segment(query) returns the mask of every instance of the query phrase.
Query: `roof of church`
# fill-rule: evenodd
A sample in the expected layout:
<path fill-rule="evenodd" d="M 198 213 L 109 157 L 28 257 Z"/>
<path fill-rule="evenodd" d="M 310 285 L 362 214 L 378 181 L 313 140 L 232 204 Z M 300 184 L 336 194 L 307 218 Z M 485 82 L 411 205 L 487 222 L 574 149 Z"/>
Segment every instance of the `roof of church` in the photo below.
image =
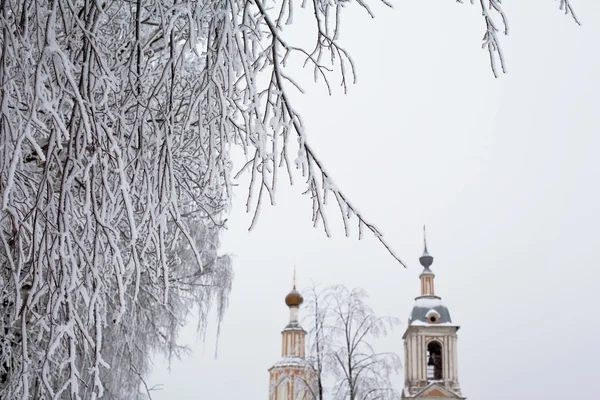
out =
<path fill-rule="evenodd" d="M 283 330 L 284 331 L 299 331 L 306 332 L 301 326 L 298 321 L 290 321 Z"/>
<path fill-rule="evenodd" d="M 421 283 L 421 295 L 415 299 L 415 303 L 409 317 L 409 325 L 428 326 L 434 326 L 438 325 L 453 326 L 449 310 L 444 304 L 439 296 L 436 297 L 433 286 L 433 280 L 436 276 L 430 269 L 434 259 L 428 251 L 424 226 L 424 250 L 422 255 L 419 260 L 424 269 L 420 275 Z"/>
<path fill-rule="evenodd" d="M 300 357 L 294 356 L 287 356 L 276 362 L 269 370 L 273 368 L 280 367 L 308 367 L 312 368 L 311 364 L 306 360 Z"/>
<path fill-rule="evenodd" d="M 421 399 L 426 397 L 429 398 L 439 398 L 460 399 L 464 400 L 466 398 L 450 389 L 441 383 L 439 382 L 431 382 L 425 387 L 421 390 L 416 393 L 411 394 L 407 388 L 403 388 L 402 397 L 404 399 Z"/>
<path fill-rule="evenodd" d="M 421 296 L 416 298 L 414 306 L 409 317 L 410 323 L 412 325 L 419 321 L 426 324 L 430 324 L 429 317 L 434 310 L 439 316 L 439 321 L 436 320 L 436 323 L 431 325 L 447 324 L 451 324 L 452 322 L 449 310 L 443 303 L 440 297 L 436 296 Z"/>

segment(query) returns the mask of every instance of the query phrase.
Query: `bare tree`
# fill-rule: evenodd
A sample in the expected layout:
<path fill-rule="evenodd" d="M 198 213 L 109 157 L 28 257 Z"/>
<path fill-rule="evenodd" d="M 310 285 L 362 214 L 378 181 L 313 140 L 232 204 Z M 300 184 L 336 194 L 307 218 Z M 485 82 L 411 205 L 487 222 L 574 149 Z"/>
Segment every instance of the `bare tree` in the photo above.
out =
<path fill-rule="evenodd" d="M 95 398 L 107 395 L 134 398 L 153 351 L 177 353 L 176 333 L 194 304 L 202 311 L 203 328 L 207 309 L 216 304 L 222 318 L 231 282 L 229 259 L 217 256 L 218 239 L 231 198 L 233 168 L 228 153 L 234 145 L 243 149 L 250 161 L 240 169 L 251 176 L 247 205 L 255 226 L 262 201 L 273 202 L 281 168 L 291 180 L 293 167 L 300 169 L 313 205 L 312 221 L 329 230 L 324 210 L 328 195 L 338 203 L 347 235 L 351 218 L 358 224 L 359 238 L 367 229 L 399 260 L 381 234 L 338 188 L 311 146 L 302 121 L 289 99 L 288 90 L 298 88 L 285 63 L 305 63 L 330 91 L 333 78 L 344 88 L 354 80 L 354 65 L 347 51 L 339 45 L 341 13 L 349 0 L 316 0 L 309 2 L 246 0 L 0 0 L 0 302 L 3 306 L 0 330 L 0 398 Z M 301 49 L 286 39 L 286 30 L 299 6 L 309 8 L 314 19 L 313 29 L 314 47 Z M 494 21 L 485 13 L 489 54 L 499 52 Z M 494 0 L 481 9 L 499 12 L 500 0 Z M 561 8 L 573 13 L 568 0 L 561 0 Z M 373 15 L 363 0 L 353 2 Z M 291 149 L 298 155 L 290 159 Z"/>
<path fill-rule="evenodd" d="M 335 286 L 320 290 L 318 285 L 314 284 L 307 292 L 306 307 L 311 311 L 306 314 L 305 326 L 309 327 L 310 359 L 317 373 L 319 393 L 320 399 L 349 400 L 398 399 L 399 395 L 391 383 L 392 376 L 400 370 L 400 359 L 396 353 L 375 351 L 372 339 L 387 335 L 393 327 L 400 322 L 394 317 L 377 317 L 374 312 L 366 303 L 366 293 L 361 289 L 348 290 L 345 286 Z"/>
<path fill-rule="evenodd" d="M 304 308 L 304 312 L 307 331 L 308 360 L 311 364 L 316 374 L 316 389 L 319 400 L 325 399 L 325 365 L 327 361 L 329 346 L 327 335 L 330 327 L 329 324 L 331 307 L 331 291 L 325 290 L 321 290 L 318 283 L 313 282 L 311 286 L 304 290 L 305 295 Z"/>

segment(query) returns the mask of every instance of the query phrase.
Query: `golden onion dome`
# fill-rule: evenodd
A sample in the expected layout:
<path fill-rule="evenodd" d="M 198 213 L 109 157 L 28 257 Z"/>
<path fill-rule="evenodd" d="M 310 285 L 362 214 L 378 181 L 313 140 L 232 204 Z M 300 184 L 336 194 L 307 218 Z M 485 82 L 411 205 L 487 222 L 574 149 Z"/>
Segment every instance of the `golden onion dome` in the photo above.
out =
<path fill-rule="evenodd" d="M 300 306 L 303 302 L 304 300 L 301 294 L 294 288 L 285 298 L 285 302 L 288 307 L 296 307 Z"/>

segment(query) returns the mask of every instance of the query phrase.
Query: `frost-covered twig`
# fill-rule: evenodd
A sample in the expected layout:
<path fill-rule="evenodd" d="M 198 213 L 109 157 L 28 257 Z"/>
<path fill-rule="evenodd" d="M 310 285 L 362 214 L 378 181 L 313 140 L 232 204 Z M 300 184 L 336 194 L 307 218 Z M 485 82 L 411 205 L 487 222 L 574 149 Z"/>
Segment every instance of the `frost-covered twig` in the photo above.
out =
<path fill-rule="evenodd" d="M 557 0 L 560 1 L 560 10 L 564 11 L 565 15 L 569 15 L 570 14 L 575 22 L 579 25 L 581 25 L 581 24 L 576 15 L 571 5 L 571 4 L 570 0 Z"/>
<path fill-rule="evenodd" d="M 291 130 L 297 135 L 298 155 L 295 164 L 305 178 L 307 185 L 306 193 L 310 194 L 313 204 L 312 220 L 315 227 L 321 221 L 325 232 L 329 237 L 330 231 L 325 210 L 328 194 L 334 195 L 340 209 L 346 235 L 350 235 L 349 219 L 357 217 L 359 236 L 361 239 L 364 227 L 371 231 L 397 261 L 404 265 L 374 225 L 368 221 L 352 204 L 341 190 L 337 187 L 310 145 L 299 115 L 294 109 L 286 92 L 285 83 L 286 79 L 282 69 L 290 52 L 299 52 L 305 56 L 305 65 L 311 62 L 314 66 L 314 78 L 323 77 L 328 90 L 331 90 L 327 76 L 330 68 L 320 63 L 324 53 L 329 52 L 333 66 L 338 59 L 339 72 L 342 78 L 341 85 L 346 90 L 346 77 L 349 73 L 355 80 L 354 65 L 346 51 L 337 44 L 340 3 L 335 5 L 336 13 L 333 29 L 328 18 L 331 5 L 314 0 L 312 4 L 317 30 L 317 38 L 315 48 L 310 52 L 288 45 L 282 36 L 280 23 L 286 11 L 281 8 L 277 22 L 272 21 L 267 11 L 260 0 L 253 0 L 260 14 L 269 30 L 270 42 L 264 53 L 272 67 L 271 77 L 268 87 L 258 95 L 265 97 L 265 107 L 255 111 L 255 115 L 260 115 L 262 124 L 258 130 L 259 136 L 257 141 L 260 150 L 263 132 L 272 130 L 274 145 L 279 134 L 284 137 L 282 153 L 282 158 L 287 156 L 286 144 Z M 254 216 L 251 224 L 251 228 L 255 225 L 263 196 L 267 193 L 272 205 L 276 179 L 276 173 L 278 165 L 286 165 L 291 180 L 291 173 L 287 159 L 278 162 L 278 151 L 274 148 L 271 152 L 267 153 L 256 150 L 251 161 L 246 164 L 243 169 L 249 168 L 251 172 L 251 180 L 249 193 L 246 205 L 249 211 L 254 209 Z M 253 199 L 255 188 L 258 192 L 258 199 Z M 358 3 L 370 12 L 365 3 Z M 266 121 L 271 122 L 265 126 Z"/>
<path fill-rule="evenodd" d="M 498 72 L 496 66 L 496 62 L 495 57 L 498 56 L 502 70 L 502 72 L 506 73 L 506 67 L 504 57 L 498 40 L 497 33 L 499 30 L 496 26 L 494 21 L 490 15 L 491 10 L 495 11 L 501 18 L 504 28 L 504 34 L 507 35 L 509 31 L 506 16 L 501 7 L 501 0 L 480 0 L 481 9 L 486 25 L 486 33 L 484 34 L 482 47 L 487 49 L 489 53 L 491 67 L 495 77 L 498 77 Z"/>
<path fill-rule="evenodd" d="M 492 12 L 499 16 L 503 27 L 502 32 L 508 36 L 509 30 L 507 17 L 502 8 L 502 0 L 479 0 L 486 29 L 484 34 L 482 47 L 488 51 L 490 59 L 490 63 L 493 74 L 497 78 L 499 75 L 496 58 L 499 60 L 501 69 L 503 73 L 507 72 L 504 55 L 497 35 L 500 30 L 495 20 L 492 16 Z M 581 25 L 573 10 L 569 0 L 560 0 L 560 9 L 564 11 L 566 15 L 571 14 L 574 20 L 577 24 Z M 463 3 L 463 0 L 455 0 L 459 3 Z M 472 5 L 475 0 L 470 0 Z"/>
<path fill-rule="evenodd" d="M 490 59 L 490 65 L 495 78 L 499 76 L 497 65 L 496 57 L 498 57 L 503 74 L 507 72 L 503 53 L 499 41 L 497 33 L 500 31 L 494 19 L 491 14 L 491 12 L 496 14 L 500 17 L 503 28 L 503 34 L 508 35 L 509 31 L 507 17 L 501 6 L 502 0 L 479 0 L 480 5 L 485 25 L 485 33 L 482 40 L 482 47 L 488 51 Z M 457 0 L 458 3 L 463 3 L 463 0 Z M 471 4 L 473 4 L 475 0 L 470 0 Z"/>

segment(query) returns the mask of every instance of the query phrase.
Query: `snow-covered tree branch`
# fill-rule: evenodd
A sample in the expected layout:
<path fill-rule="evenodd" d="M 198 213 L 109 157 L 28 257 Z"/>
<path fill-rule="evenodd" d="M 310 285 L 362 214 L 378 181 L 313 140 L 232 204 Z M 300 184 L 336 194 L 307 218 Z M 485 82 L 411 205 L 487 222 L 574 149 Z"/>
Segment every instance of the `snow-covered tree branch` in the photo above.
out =
<path fill-rule="evenodd" d="M 509 26 L 507 16 L 502 7 L 502 0 L 479 0 L 479 4 L 481 9 L 485 27 L 485 32 L 482 41 L 482 48 L 488 51 L 490 59 L 490 66 L 495 77 L 499 77 L 498 62 L 503 73 L 507 72 L 506 62 L 498 35 L 499 31 L 505 35 L 509 35 Z M 574 21 L 579 25 L 581 24 L 574 12 L 569 0 L 554 0 L 560 2 L 560 10 L 564 11 L 565 15 L 571 15 Z M 463 3 L 465 0 L 455 0 L 459 3 Z M 470 4 L 474 4 L 475 0 L 470 0 Z"/>
<path fill-rule="evenodd" d="M 354 220 L 360 235 L 369 230 L 397 260 L 401 262 L 377 229 L 337 186 L 310 143 L 302 121 L 290 100 L 289 91 L 300 87 L 284 67 L 298 56 L 330 90 L 336 78 L 344 90 L 354 79 L 354 62 L 339 42 L 341 10 L 352 1 L 232 0 L 47 0 L 0 0 L 0 304 L 0 398 L 135 398 L 142 374 L 147 373 L 152 350 L 175 355 L 182 350 L 176 344 L 177 331 L 193 307 L 199 308 L 202 331 L 212 305 L 221 320 L 233 278 L 229 257 L 218 255 L 219 237 L 231 199 L 233 168 L 229 155 L 233 147 L 242 148 L 249 160 L 239 173 L 246 171 L 251 178 L 247 202 L 255 226 L 262 202 L 274 203 L 280 172 L 286 173 L 291 183 L 293 167 L 300 169 L 313 205 L 312 220 L 329 232 L 325 208 L 329 196 L 338 204 L 347 235 Z M 304 49 L 288 41 L 285 32 L 299 6 L 308 8 L 314 16 L 314 46 Z M 492 22 L 487 24 L 490 55 L 499 51 Z M 572 14 L 570 1 L 561 0 L 561 8 Z M 358 0 L 354 3 L 373 14 L 366 2 Z M 487 9 L 499 11 L 496 0 Z"/>

